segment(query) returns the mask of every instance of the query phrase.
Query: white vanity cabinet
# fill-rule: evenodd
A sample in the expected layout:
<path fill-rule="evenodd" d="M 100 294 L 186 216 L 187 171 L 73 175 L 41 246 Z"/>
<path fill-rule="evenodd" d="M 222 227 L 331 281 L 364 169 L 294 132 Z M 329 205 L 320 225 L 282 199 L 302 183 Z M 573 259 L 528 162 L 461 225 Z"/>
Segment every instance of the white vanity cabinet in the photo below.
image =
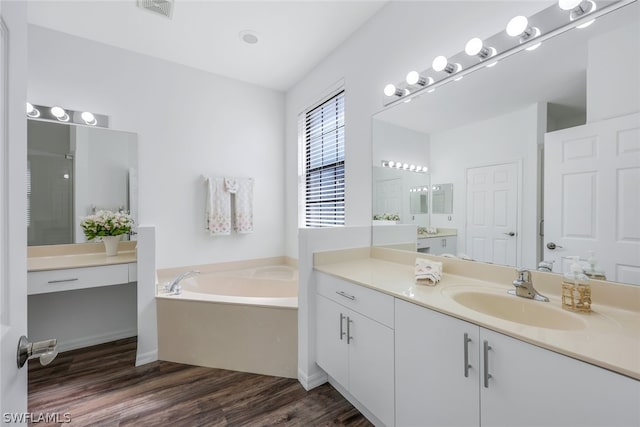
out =
<path fill-rule="evenodd" d="M 457 250 L 457 235 L 452 236 L 432 237 L 419 237 L 417 240 L 417 252 L 427 253 L 435 255 L 440 255 L 445 253 L 456 254 Z"/>
<path fill-rule="evenodd" d="M 27 291 L 28 295 L 66 291 L 129 283 L 137 280 L 137 271 L 135 263 L 125 263 L 90 267 L 59 269 L 55 270 L 35 271 L 28 272 L 27 277 Z"/>
<path fill-rule="evenodd" d="M 480 327 L 402 300 L 396 300 L 395 314 L 396 422 L 397 427 L 422 425 L 543 426 L 635 426 L 640 425 L 640 382 L 606 370 Z"/>
<path fill-rule="evenodd" d="M 316 333 L 317 344 L 316 363 L 386 426 L 394 426 L 394 333 L 393 329 L 394 315 L 394 297 L 362 287 L 328 275 L 317 273 L 317 312 Z"/>

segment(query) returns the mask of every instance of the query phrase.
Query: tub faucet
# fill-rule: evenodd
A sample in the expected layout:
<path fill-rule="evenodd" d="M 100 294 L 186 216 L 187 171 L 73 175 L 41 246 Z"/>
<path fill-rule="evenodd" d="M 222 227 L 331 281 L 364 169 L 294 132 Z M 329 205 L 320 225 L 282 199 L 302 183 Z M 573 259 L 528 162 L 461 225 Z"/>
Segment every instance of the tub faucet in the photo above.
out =
<path fill-rule="evenodd" d="M 509 290 L 508 293 L 514 295 L 525 298 L 532 299 L 537 301 L 548 302 L 549 300 L 547 297 L 540 294 L 535 290 L 531 277 L 531 272 L 525 269 L 517 270 L 518 274 L 518 278 L 512 282 L 515 287 L 515 290 Z"/>
<path fill-rule="evenodd" d="M 182 291 L 180 284 L 182 280 L 188 277 L 200 274 L 200 271 L 194 270 L 182 273 L 173 279 L 173 281 L 169 284 L 167 286 L 169 293 L 173 295 L 180 295 Z"/>

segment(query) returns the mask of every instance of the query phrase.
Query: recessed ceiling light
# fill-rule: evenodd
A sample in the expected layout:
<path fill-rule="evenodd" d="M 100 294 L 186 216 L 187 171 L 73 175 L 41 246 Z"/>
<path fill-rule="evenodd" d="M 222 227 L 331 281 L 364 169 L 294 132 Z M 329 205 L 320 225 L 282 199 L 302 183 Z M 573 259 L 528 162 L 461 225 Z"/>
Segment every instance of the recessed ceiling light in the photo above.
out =
<path fill-rule="evenodd" d="M 244 30 L 239 33 L 241 40 L 248 44 L 257 44 L 259 40 L 257 34 L 254 32 L 250 30 Z"/>

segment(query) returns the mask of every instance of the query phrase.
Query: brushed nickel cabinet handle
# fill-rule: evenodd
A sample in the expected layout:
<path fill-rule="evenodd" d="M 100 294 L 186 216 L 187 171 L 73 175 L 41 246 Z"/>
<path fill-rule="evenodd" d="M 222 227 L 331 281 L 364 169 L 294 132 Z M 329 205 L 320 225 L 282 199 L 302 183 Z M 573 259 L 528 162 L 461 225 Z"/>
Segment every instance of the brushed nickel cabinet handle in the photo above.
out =
<path fill-rule="evenodd" d="M 472 366 L 469 363 L 469 353 L 468 344 L 472 341 L 470 337 L 469 339 L 468 333 L 464 333 L 464 375 L 467 379 L 469 376 L 469 370 Z"/>
<path fill-rule="evenodd" d="M 353 321 L 347 315 L 347 344 L 350 344 L 353 339 L 353 338 L 350 333 L 350 326 Z"/>
<path fill-rule="evenodd" d="M 485 340 L 483 344 L 484 352 L 484 386 L 485 388 L 489 388 L 489 379 L 493 377 L 489 374 L 489 352 L 492 348 L 489 344 L 487 340 Z"/>
<path fill-rule="evenodd" d="M 345 335 L 345 333 L 343 329 L 343 321 L 345 318 L 345 317 L 341 312 L 340 315 L 340 340 L 343 340 L 343 338 Z"/>
<path fill-rule="evenodd" d="M 342 296 L 351 300 L 355 300 L 355 296 L 351 295 L 348 294 L 343 291 L 336 291 L 337 294 Z"/>
<path fill-rule="evenodd" d="M 50 284 L 60 283 L 77 281 L 80 279 L 76 278 L 70 278 L 68 279 L 51 280 L 47 282 Z"/>

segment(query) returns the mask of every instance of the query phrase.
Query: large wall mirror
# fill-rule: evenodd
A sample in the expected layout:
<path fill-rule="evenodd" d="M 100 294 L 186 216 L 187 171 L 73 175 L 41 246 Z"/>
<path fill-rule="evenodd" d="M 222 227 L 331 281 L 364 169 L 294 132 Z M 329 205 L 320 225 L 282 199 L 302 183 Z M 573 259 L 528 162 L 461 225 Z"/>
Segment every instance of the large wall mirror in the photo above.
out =
<path fill-rule="evenodd" d="M 82 243 L 87 241 L 79 225 L 81 218 L 100 210 L 129 211 L 137 223 L 137 135 L 133 133 L 90 127 L 28 119 L 28 195 L 28 246 L 77 243 Z"/>
<path fill-rule="evenodd" d="M 586 270 L 603 275 L 608 280 L 640 285 L 640 32 L 640 9 L 637 1 L 598 18 L 587 28 L 573 29 L 547 40 L 537 50 L 520 52 L 502 60 L 494 67 L 481 69 L 457 81 L 445 84 L 431 93 L 424 92 L 409 102 L 399 102 L 373 116 L 372 130 L 374 214 L 383 208 L 401 210 L 404 199 L 409 204 L 410 190 L 417 175 L 416 185 L 431 183 L 427 205 L 433 207 L 427 214 L 415 215 L 409 210 L 397 225 L 396 236 L 405 236 L 403 243 L 389 238 L 395 232 L 374 223 L 372 241 L 374 245 L 395 247 L 415 245 L 415 226 L 454 229 L 457 237 L 456 255 L 478 261 L 563 273 L 568 271 L 571 256 L 579 256 Z M 395 186 L 390 186 L 387 177 L 379 174 L 385 160 L 428 166 L 428 173 L 420 174 L 400 168 Z M 444 202 L 444 194 L 433 197 L 434 183 L 448 183 L 451 189 L 450 210 L 437 214 L 434 206 Z M 394 200 L 393 191 L 399 204 L 376 205 L 382 193 L 387 200 Z M 409 224 L 413 227 L 413 236 L 406 233 Z"/>

